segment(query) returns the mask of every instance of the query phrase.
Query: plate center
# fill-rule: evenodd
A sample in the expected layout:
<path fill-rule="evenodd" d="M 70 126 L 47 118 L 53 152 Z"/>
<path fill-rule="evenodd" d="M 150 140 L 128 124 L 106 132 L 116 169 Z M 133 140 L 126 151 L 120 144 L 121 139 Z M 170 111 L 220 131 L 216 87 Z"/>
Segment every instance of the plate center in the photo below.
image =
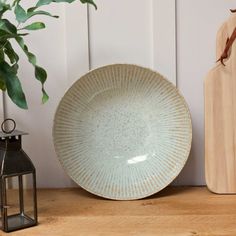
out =
<path fill-rule="evenodd" d="M 127 161 L 136 156 L 144 155 L 148 141 L 147 139 L 150 133 L 148 125 L 147 114 L 143 112 L 144 107 L 141 104 L 138 98 L 134 98 L 130 97 L 130 94 L 124 94 L 117 96 L 113 93 L 112 97 L 108 92 L 97 95 L 89 104 L 89 110 L 84 113 L 84 122 L 90 125 L 86 129 L 87 137 L 93 145 L 93 150 L 98 154 L 104 158 L 124 159 L 122 160 Z"/>

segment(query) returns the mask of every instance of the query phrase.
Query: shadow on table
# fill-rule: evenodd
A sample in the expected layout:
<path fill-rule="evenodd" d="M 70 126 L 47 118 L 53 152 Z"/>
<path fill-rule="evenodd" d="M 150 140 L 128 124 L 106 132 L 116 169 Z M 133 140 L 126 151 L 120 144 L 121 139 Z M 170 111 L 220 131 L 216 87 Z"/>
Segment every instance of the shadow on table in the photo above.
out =
<path fill-rule="evenodd" d="M 155 199 L 164 198 L 166 197 L 179 195 L 191 191 L 191 188 L 195 188 L 196 187 L 188 186 L 168 186 L 159 192 L 152 195 L 148 197 L 142 199 L 144 200 L 151 199 Z M 105 201 L 115 201 L 115 200 L 103 198 L 104 197 L 97 196 L 93 194 L 86 191 L 86 190 L 78 188 L 78 194 L 82 196 L 87 198 Z"/>

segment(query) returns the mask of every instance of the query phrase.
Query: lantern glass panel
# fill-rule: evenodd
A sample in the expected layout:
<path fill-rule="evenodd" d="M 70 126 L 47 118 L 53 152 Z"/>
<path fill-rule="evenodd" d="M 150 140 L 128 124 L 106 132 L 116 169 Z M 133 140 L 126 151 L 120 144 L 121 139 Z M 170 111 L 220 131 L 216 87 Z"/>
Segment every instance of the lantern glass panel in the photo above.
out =
<path fill-rule="evenodd" d="M 9 177 L 5 179 L 6 193 L 6 205 L 7 215 L 10 216 L 14 215 L 19 214 L 20 210 L 19 190 L 18 181 L 18 176 L 13 176 L 15 177 Z"/>
<path fill-rule="evenodd" d="M 24 211 L 25 215 L 26 215 L 32 219 L 35 220 L 34 203 L 34 197 L 33 180 L 33 176 L 32 174 L 28 174 L 23 176 L 23 185 L 24 189 L 23 191 L 24 207 Z"/>
<path fill-rule="evenodd" d="M 33 179 L 33 174 L 26 174 L 12 177 L 6 177 L 4 183 L 6 190 L 6 197 L 5 208 L 7 219 L 7 231 L 11 231 L 16 229 L 25 227 L 30 226 L 35 224 L 34 200 Z"/>

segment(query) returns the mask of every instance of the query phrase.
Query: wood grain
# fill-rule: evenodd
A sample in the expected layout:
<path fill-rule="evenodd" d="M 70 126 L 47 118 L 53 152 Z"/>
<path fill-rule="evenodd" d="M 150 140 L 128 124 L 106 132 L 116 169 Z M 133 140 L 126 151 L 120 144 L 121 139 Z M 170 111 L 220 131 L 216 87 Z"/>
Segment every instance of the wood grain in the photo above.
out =
<path fill-rule="evenodd" d="M 1 236 L 11 235 L 16 236 L 92 236 L 119 236 L 123 235 L 140 236 L 164 236 L 173 235 L 177 236 L 206 235 L 224 236 L 229 235 L 236 236 L 236 230 L 235 224 L 236 220 L 236 196 L 232 195 L 223 196 L 210 193 L 205 187 L 170 187 L 155 195 L 146 199 L 134 201 L 118 201 L 106 200 L 92 195 L 81 189 L 38 190 L 39 214 L 39 224 L 38 226 L 7 234 L 0 231 Z"/>
<path fill-rule="evenodd" d="M 236 53 L 236 46 L 234 42 L 229 59 L 225 60 L 226 67 L 218 63 L 208 74 L 205 80 L 205 172 L 207 185 L 210 190 L 216 193 L 227 194 L 236 193 L 236 122 Z M 219 57 L 220 53 L 225 46 L 226 39 L 233 31 L 236 25 L 236 17 L 235 13 L 220 29 L 217 36 L 217 57 Z"/>

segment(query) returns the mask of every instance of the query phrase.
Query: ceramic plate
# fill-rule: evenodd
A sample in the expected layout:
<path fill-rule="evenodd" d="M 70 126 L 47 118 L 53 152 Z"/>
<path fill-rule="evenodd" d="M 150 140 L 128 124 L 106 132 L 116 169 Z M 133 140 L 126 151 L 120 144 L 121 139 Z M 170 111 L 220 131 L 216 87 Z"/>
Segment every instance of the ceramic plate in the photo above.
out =
<path fill-rule="evenodd" d="M 191 120 L 188 108 L 183 98 L 175 87 L 159 74 L 148 69 L 133 65 L 119 64 L 106 66 L 92 71 L 81 78 L 69 89 L 59 104 L 55 117 L 53 131 L 54 141 L 56 152 L 61 163 L 65 170 L 72 179 L 83 188 L 92 193 L 107 198 L 121 200 L 127 200 L 143 198 L 158 192 L 172 182 L 182 169 L 188 157 L 191 145 L 192 133 Z"/>

